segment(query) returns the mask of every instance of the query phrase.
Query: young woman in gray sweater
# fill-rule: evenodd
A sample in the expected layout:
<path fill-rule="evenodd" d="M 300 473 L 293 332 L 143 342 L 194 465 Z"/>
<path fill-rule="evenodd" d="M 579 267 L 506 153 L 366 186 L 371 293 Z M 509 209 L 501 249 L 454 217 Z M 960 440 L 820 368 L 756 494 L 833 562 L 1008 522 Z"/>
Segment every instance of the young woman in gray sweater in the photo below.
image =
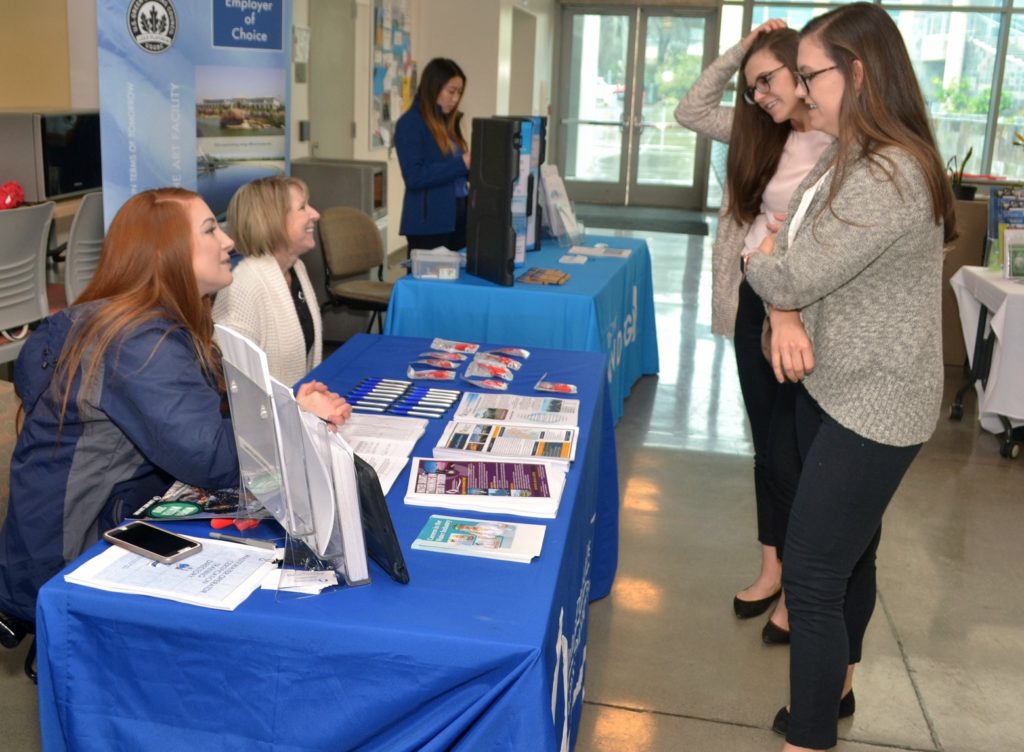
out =
<path fill-rule="evenodd" d="M 794 385 L 777 382 L 762 353 L 761 340 L 766 313 L 764 303 L 742 278 L 740 258 L 756 250 L 777 212 L 785 212 L 793 192 L 832 140 L 827 134 L 809 128 L 809 109 L 797 95 L 795 74 L 798 34 L 775 18 L 759 26 L 704 71 L 675 110 L 678 123 L 729 145 L 726 188 L 713 251 L 712 332 L 733 335 L 737 370 L 754 446 L 754 472 L 758 540 L 761 545 L 761 570 L 753 583 L 736 594 L 733 607 L 738 618 L 750 618 L 764 613 L 781 593 L 781 564 L 788 512 L 801 469 L 793 431 Z M 778 336 L 787 340 L 793 348 L 811 350 L 797 312 L 777 312 L 775 325 Z M 788 619 L 782 597 L 761 633 L 765 643 L 788 643 Z M 745 87 L 734 107 L 721 107 L 723 92 L 739 68 Z"/>
<path fill-rule="evenodd" d="M 924 103 L 901 35 L 888 14 L 877 5 L 854 2 L 812 20 L 802 32 L 798 55 L 799 91 L 811 109 L 811 125 L 835 136 L 837 140 L 795 193 L 772 252 L 749 256 L 746 279 L 763 299 L 783 309 L 799 309 L 813 346 L 815 364 L 797 393 L 796 418 L 803 468 L 789 521 L 784 579 L 791 628 L 790 709 L 780 709 L 773 728 L 787 736 L 784 751 L 830 749 L 837 741 L 836 719 L 853 713 L 852 670 L 861 657 L 861 643 L 875 603 L 875 558 L 884 512 L 909 465 L 933 431 L 939 412 L 942 384 L 940 309 L 942 246 L 956 235 L 952 194 L 928 123 Z M 806 370 L 798 356 L 773 344 L 773 363 L 778 377 L 801 378 Z M 772 251 L 771 236 L 761 250 Z"/>

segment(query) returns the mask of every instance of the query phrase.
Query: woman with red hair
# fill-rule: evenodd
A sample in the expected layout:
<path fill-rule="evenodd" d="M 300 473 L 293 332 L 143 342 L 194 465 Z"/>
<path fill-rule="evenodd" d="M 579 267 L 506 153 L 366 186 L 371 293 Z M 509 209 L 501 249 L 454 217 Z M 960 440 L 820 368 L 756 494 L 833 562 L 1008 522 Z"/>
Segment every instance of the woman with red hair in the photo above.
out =
<path fill-rule="evenodd" d="M 9 512 L 0 536 L 0 644 L 13 648 L 33 626 L 36 595 L 42 584 L 150 497 L 163 493 L 175 479 L 208 489 L 237 485 L 239 470 L 230 418 L 226 414 L 220 357 L 213 340 L 210 296 L 233 281 L 228 254 L 234 244 L 221 230 L 208 206 L 197 194 L 175 187 L 138 193 L 126 202 L 109 227 L 96 275 L 76 305 L 46 319 L 25 343 L 15 367 L 15 385 L 24 409 L 24 422 L 12 458 Z M 351 409 L 321 384 L 306 385 L 299 391 L 299 403 L 332 423 L 342 423 Z"/>

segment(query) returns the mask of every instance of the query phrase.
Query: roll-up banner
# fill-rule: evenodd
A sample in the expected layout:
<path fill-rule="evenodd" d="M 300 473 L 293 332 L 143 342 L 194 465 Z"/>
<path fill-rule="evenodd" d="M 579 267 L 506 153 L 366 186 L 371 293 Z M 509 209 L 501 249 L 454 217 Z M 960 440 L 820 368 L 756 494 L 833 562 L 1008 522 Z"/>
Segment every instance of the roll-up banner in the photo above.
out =
<path fill-rule="evenodd" d="M 179 186 L 200 192 L 216 215 L 222 215 L 237 188 L 255 178 L 287 173 L 289 155 L 290 41 L 291 0 L 97 0 L 97 16 L 104 212 L 108 222 L 132 194 L 154 187 Z"/>

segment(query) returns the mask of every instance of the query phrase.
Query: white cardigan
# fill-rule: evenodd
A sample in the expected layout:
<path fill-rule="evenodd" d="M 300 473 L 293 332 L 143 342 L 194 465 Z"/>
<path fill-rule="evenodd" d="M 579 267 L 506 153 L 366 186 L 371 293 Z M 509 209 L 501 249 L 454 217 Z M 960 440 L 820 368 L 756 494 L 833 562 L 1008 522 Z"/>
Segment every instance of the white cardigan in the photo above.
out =
<path fill-rule="evenodd" d="M 297 275 L 313 320 L 314 330 L 313 346 L 307 357 L 303 334 L 288 285 L 275 257 L 268 255 L 243 259 L 234 270 L 232 284 L 218 292 L 213 307 L 213 317 L 215 322 L 232 328 L 252 340 L 266 352 L 270 375 L 291 387 L 322 361 L 322 323 L 316 296 L 302 261 L 298 259 L 291 270 Z"/>

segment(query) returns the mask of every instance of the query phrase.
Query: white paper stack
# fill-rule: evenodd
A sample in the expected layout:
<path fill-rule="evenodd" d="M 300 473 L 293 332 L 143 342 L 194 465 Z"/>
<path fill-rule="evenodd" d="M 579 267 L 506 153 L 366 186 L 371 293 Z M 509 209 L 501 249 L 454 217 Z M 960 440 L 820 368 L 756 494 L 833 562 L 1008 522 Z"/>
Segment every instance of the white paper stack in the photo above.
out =
<path fill-rule="evenodd" d="M 277 565 L 276 551 L 209 539 L 199 539 L 203 547 L 201 551 L 174 564 L 163 564 L 116 546 L 112 546 L 64 576 L 67 582 L 114 592 L 145 595 L 210 608 L 233 610 L 251 594 Z"/>

